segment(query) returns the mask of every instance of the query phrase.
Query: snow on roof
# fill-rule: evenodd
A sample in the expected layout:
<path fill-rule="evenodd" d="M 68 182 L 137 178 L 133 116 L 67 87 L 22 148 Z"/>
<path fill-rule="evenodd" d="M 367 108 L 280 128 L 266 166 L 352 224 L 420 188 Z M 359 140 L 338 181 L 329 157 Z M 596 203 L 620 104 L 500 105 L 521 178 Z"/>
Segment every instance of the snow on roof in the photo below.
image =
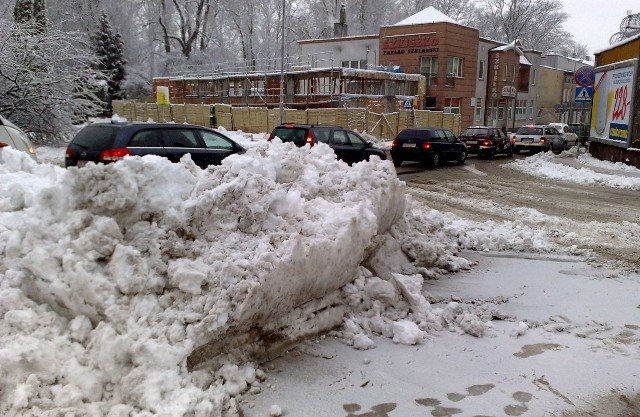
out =
<path fill-rule="evenodd" d="M 398 26 L 418 24 L 429 23 L 439 23 L 444 22 L 449 23 L 460 24 L 460 23 L 449 17 L 432 6 L 430 6 L 415 14 L 410 16 L 403 20 L 393 25 L 394 26 Z"/>
<path fill-rule="evenodd" d="M 513 50 L 520 55 L 522 55 L 522 51 L 518 45 L 518 40 L 514 40 L 514 41 L 508 44 L 504 45 L 491 49 L 492 51 L 496 51 L 500 52 L 502 51 Z"/>
<path fill-rule="evenodd" d="M 595 51 L 594 54 L 599 54 L 607 51 L 633 41 L 639 39 L 640 39 L 640 33 L 621 41 L 607 47 Z"/>
<path fill-rule="evenodd" d="M 530 66 L 532 65 L 530 61 L 525 57 L 527 56 L 521 55 L 520 58 L 520 64 L 524 65 L 528 65 Z"/>

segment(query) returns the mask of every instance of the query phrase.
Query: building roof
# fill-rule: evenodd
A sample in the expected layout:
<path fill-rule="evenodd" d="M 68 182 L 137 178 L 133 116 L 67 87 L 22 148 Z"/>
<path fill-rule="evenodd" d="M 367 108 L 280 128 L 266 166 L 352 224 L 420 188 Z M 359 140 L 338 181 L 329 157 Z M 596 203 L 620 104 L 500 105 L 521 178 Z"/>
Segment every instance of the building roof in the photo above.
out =
<path fill-rule="evenodd" d="M 602 49 L 595 51 L 595 55 L 597 55 L 620 46 L 638 39 L 640 39 L 640 34 L 637 34 L 614 44 Z"/>
<path fill-rule="evenodd" d="M 525 65 L 532 66 L 531 62 L 527 59 L 522 50 L 520 44 L 519 40 L 516 39 L 512 42 L 508 44 L 496 47 L 491 49 L 491 51 L 500 52 L 509 51 L 507 50 L 512 50 L 519 56 L 519 60 L 520 64 Z"/>
<path fill-rule="evenodd" d="M 401 21 L 394 24 L 393 26 L 399 26 L 419 24 L 432 23 L 441 23 L 443 22 L 448 23 L 461 24 L 460 23 L 449 17 L 432 6 L 430 6 L 415 14 L 408 17 Z"/>

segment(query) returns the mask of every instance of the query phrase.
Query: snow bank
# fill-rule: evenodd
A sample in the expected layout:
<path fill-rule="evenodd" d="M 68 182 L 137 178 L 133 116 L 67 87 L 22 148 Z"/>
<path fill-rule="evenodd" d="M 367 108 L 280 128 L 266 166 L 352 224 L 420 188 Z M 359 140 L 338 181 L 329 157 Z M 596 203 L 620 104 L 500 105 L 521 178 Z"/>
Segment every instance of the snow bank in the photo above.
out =
<path fill-rule="evenodd" d="M 4 150 L 0 171 L 0 351 L 0 415 L 33 416 L 48 413 L 100 416 L 181 416 L 238 415 L 241 393 L 259 393 L 264 374 L 251 363 L 223 362 L 219 369 L 187 372 L 187 358 L 196 346 L 227 336 L 274 325 L 300 304 L 330 294 L 350 309 L 339 337 L 360 349 L 372 348 L 371 332 L 387 335 L 400 343 L 421 343 L 428 330 L 445 328 L 480 335 L 482 326 L 458 306 L 433 310 L 422 293 L 423 278 L 470 267 L 468 261 L 457 257 L 456 234 L 443 228 L 442 218 L 411 209 L 391 162 L 375 159 L 351 167 L 337 160 L 327 145 L 299 148 L 283 143 L 254 142 L 247 153 L 226 158 L 222 166 L 201 170 L 187 157 L 175 165 L 160 157 L 128 157 L 118 163 L 67 169 L 37 162 L 14 150 Z"/>

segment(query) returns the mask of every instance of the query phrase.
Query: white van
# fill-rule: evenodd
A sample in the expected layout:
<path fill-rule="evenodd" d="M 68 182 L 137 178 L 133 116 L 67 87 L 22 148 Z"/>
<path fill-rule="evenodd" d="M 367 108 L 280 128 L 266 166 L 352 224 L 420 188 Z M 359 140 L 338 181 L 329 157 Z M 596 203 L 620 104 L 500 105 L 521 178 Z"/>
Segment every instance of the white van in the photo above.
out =
<path fill-rule="evenodd" d="M 36 159 L 35 148 L 26 134 L 18 127 L 0 115 L 0 148 L 7 146 L 19 150 L 26 152 L 35 160 Z"/>

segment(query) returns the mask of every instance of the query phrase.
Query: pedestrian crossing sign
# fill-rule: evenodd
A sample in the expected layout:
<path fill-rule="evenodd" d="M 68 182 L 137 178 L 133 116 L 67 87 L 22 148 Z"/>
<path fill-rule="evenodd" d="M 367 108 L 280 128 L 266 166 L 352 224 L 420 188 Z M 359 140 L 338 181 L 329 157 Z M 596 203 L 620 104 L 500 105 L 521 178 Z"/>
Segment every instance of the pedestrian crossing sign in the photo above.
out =
<path fill-rule="evenodd" d="M 575 95 L 575 102 L 589 103 L 592 102 L 593 91 L 593 87 L 591 86 L 580 86 L 576 88 Z"/>

